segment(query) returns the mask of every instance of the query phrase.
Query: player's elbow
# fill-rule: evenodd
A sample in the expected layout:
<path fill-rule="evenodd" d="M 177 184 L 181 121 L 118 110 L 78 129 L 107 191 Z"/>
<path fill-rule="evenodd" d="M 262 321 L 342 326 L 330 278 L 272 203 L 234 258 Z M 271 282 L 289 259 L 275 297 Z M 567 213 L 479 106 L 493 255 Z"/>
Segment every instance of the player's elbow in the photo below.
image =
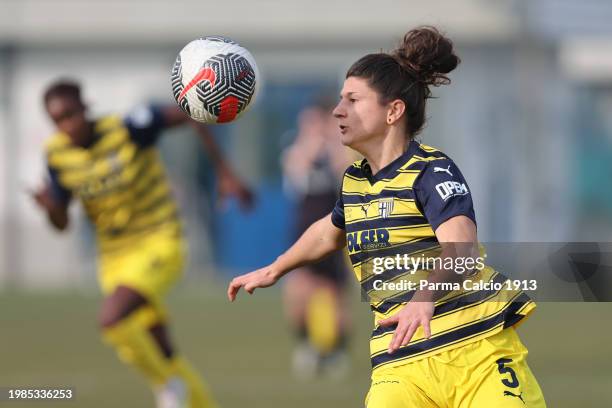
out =
<path fill-rule="evenodd" d="M 65 222 L 53 222 L 51 223 L 54 229 L 55 230 L 59 232 L 63 232 L 67 230 L 68 228 L 68 223 L 67 221 Z"/>
<path fill-rule="evenodd" d="M 49 220 L 51 224 L 55 231 L 62 232 L 67 230 L 69 225 L 69 220 L 67 215 L 51 215 L 50 213 Z"/>

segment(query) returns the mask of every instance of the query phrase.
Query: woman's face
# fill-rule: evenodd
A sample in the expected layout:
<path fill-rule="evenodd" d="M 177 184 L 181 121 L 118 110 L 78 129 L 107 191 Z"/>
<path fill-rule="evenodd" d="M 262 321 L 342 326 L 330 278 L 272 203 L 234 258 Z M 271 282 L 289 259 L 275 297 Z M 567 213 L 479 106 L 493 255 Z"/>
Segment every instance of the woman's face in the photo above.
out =
<path fill-rule="evenodd" d="M 73 97 L 67 96 L 53 96 L 47 103 L 46 108 L 48 114 L 59 130 L 69 136 L 73 144 L 80 146 L 86 145 L 90 137 L 90 130 L 85 113 L 85 107 L 80 101 Z"/>
<path fill-rule="evenodd" d="M 365 146 L 378 138 L 382 138 L 386 132 L 388 126 L 387 122 L 388 108 L 379 102 L 379 96 L 377 92 L 369 86 L 366 79 L 355 77 L 349 77 L 344 82 L 343 88 L 340 95 L 340 100 L 333 112 L 334 117 L 337 119 L 341 134 L 341 140 L 343 144 L 361 152 Z"/>

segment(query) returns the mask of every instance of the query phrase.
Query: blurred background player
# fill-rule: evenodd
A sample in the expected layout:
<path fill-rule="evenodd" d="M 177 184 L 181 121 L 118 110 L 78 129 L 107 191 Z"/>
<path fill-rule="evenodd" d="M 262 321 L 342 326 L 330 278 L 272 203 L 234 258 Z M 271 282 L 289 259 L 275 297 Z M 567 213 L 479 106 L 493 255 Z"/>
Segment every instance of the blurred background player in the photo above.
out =
<path fill-rule="evenodd" d="M 348 271 L 344 253 L 336 253 L 318 263 L 301 267 L 291 273 L 284 286 L 283 293 L 286 314 L 298 339 L 292 362 L 294 372 L 298 377 L 307 378 L 319 373 L 340 376 L 348 367 L 348 360 L 345 351 L 346 332 L 348 324 L 345 301 L 345 287 Z M 351 161 L 350 151 L 340 143 L 337 126 L 331 114 L 333 102 L 321 95 L 316 103 L 304 109 L 298 115 L 298 132 L 294 142 L 284 151 L 282 163 L 285 189 L 297 199 L 294 231 L 296 239 L 313 223 L 327 214 L 332 210 L 338 197 L 338 186 L 344 170 Z"/>
<path fill-rule="evenodd" d="M 104 297 L 99 314 L 99 323 L 105 342 L 115 348 L 121 360 L 139 369 L 153 388 L 159 407 L 216 407 L 197 374 L 175 348 L 169 336 L 168 317 L 164 301 L 167 292 L 181 275 L 186 249 L 177 207 L 155 144 L 163 129 L 188 123 L 192 124 L 210 154 L 218 179 L 220 197 L 236 196 L 244 207 L 252 203 L 252 194 L 228 167 L 207 128 L 191 120 L 175 105 L 163 107 L 150 106 L 137 109 L 124 118 L 110 115 L 90 120 L 87 116 L 87 107 L 83 101 L 79 84 L 67 79 L 50 84 L 43 96 L 47 113 L 57 128 L 57 132 L 47 141 L 46 150 L 49 179 L 33 196 L 38 205 L 47 212 L 50 223 L 58 230 L 65 230 L 69 223 L 68 207 L 73 198 L 80 199 L 96 231 L 99 257 L 98 278 Z"/>

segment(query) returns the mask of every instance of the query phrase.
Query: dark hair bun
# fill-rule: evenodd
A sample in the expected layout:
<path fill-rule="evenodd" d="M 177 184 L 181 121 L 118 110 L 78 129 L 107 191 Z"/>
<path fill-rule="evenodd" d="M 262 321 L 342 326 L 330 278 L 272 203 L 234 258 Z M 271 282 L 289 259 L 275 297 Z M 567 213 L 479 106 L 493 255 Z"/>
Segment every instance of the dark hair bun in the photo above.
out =
<path fill-rule="evenodd" d="M 443 35 L 435 28 L 435 27 L 423 26 L 412 30 L 406 33 L 399 48 L 390 53 L 398 62 L 402 67 L 410 72 L 419 80 L 428 85 L 438 86 L 450 83 L 450 79 L 445 75 L 455 69 L 460 62 L 459 57 L 454 53 L 452 41 Z"/>

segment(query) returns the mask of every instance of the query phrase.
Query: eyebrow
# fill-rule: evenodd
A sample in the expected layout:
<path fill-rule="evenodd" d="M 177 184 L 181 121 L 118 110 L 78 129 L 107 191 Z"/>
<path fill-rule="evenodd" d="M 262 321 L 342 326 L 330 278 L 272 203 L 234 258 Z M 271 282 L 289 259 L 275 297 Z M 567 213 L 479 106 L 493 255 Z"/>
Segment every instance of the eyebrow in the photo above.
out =
<path fill-rule="evenodd" d="M 350 91 L 351 92 L 347 92 L 344 96 L 341 92 L 340 94 L 341 98 L 343 96 L 349 97 L 352 96 L 356 94 L 358 94 L 358 92 Z"/>

